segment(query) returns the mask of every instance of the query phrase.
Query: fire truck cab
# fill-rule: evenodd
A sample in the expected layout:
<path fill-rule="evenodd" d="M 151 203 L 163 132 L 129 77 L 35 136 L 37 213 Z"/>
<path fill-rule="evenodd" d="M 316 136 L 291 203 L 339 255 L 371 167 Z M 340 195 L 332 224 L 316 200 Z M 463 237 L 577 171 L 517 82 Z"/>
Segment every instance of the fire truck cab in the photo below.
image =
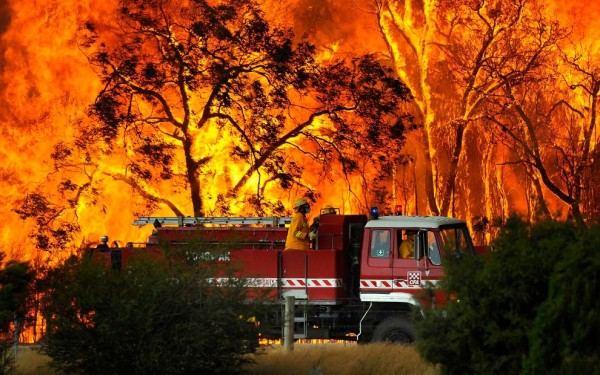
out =
<path fill-rule="evenodd" d="M 99 249 L 95 252 L 112 265 L 113 269 L 126 267 L 127 259 L 140 251 L 160 252 L 162 246 L 185 246 L 193 240 L 201 239 L 202 247 L 230 243 L 221 260 L 236 264 L 239 270 L 235 277 L 246 278 L 248 287 L 263 292 L 250 294 L 267 296 L 273 308 L 260 318 L 263 338 L 282 338 L 285 297 L 294 297 L 296 315 L 294 338 L 335 339 L 356 340 L 360 342 L 383 341 L 410 343 L 416 339 L 414 319 L 425 306 L 436 307 L 444 298 L 439 295 L 423 296 L 426 285 L 435 285 L 443 274 L 442 263 L 445 257 L 473 253 L 473 246 L 465 222 L 452 218 L 416 216 L 376 216 L 335 214 L 321 216 L 316 238 L 307 251 L 284 251 L 285 239 L 291 218 L 237 218 L 145 217 L 135 221 L 134 225 L 154 224 L 155 228 L 145 244 L 128 244 L 125 248 Z"/>

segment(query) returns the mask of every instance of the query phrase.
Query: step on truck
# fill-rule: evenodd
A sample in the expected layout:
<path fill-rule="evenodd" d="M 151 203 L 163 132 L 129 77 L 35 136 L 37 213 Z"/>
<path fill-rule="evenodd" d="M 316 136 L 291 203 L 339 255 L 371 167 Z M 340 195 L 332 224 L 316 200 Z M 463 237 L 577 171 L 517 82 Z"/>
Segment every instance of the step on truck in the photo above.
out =
<path fill-rule="evenodd" d="M 360 342 L 389 342 L 412 343 L 416 338 L 415 319 L 424 312 L 425 307 L 436 308 L 445 302 L 442 293 L 423 293 L 428 284 L 435 285 L 443 275 L 442 262 L 447 257 L 474 253 L 474 248 L 465 222 L 454 218 L 431 216 L 380 216 L 374 207 L 369 216 L 333 214 L 321 215 L 316 238 L 312 241 L 310 250 L 284 250 L 287 231 L 291 218 L 239 217 L 142 217 L 132 223 L 138 226 L 153 225 L 154 229 L 145 243 L 129 243 L 123 247 L 91 249 L 115 269 L 125 268 L 128 259 L 142 251 L 159 253 L 162 246 L 184 246 L 193 240 L 201 239 L 206 246 L 229 243 L 226 253 L 220 255 L 223 261 L 236 263 L 238 270 L 236 276 L 246 278 L 248 286 L 265 293 L 272 307 L 263 317 L 258 317 L 262 337 L 268 339 L 283 338 L 285 297 L 293 296 L 295 307 L 294 339 L 330 339 L 353 340 Z"/>

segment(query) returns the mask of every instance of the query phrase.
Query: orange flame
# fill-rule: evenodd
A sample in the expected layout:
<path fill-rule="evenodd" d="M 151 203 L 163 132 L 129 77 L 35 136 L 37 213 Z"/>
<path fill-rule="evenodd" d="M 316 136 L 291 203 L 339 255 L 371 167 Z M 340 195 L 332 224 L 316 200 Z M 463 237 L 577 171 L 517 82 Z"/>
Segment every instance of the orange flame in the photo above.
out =
<path fill-rule="evenodd" d="M 25 194 L 50 177 L 49 183 L 43 185 L 43 193 L 56 197 L 56 183 L 61 176 L 54 174 L 48 157 L 57 141 L 71 141 L 75 134 L 74 127 L 87 120 L 86 109 L 102 87 L 98 78 L 77 44 L 76 37 L 79 28 L 84 21 L 91 20 L 100 25 L 111 16 L 115 2 L 49 0 L 43 4 L 29 0 L 13 0 L 0 7 L 0 75 L 0 95 L 4 104 L 0 119 L 2 123 L 0 182 L 3 222 L 0 228 L 0 248 L 14 258 L 31 259 L 36 255 L 26 239 L 31 230 L 29 224 L 20 220 L 13 211 Z M 415 18 L 414 2 L 380 1 L 390 7 L 380 9 L 381 28 L 371 1 L 355 2 L 298 0 L 285 10 L 275 2 L 266 5 L 279 8 L 275 13 L 295 27 L 297 35 L 312 31 L 314 40 L 320 48 L 319 58 L 326 60 L 334 56 L 350 56 L 355 53 L 376 52 L 384 59 L 391 54 L 397 58 L 393 63 L 400 77 L 412 86 L 416 105 L 423 115 L 423 125 L 429 129 L 425 137 L 431 145 L 440 144 L 442 134 L 435 131 L 436 112 L 432 109 L 435 91 L 444 89 L 430 79 L 428 69 L 440 62 L 432 45 L 436 2 L 424 0 L 423 19 Z M 75 245 L 88 241 L 97 241 L 100 235 L 108 233 L 112 239 L 142 240 L 146 233 L 130 226 L 135 214 L 143 211 L 143 207 L 124 184 L 110 177 L 122 171 L 122 160 L 116 157 L 107 157 L 98 161 L 96 176 L 104 181 L 99 205 L 87 198 L 80 201 L 76 213 L 83 230 Z M 387 188 L 397 201 L 388 205 L 402 204 L 407 214 L 425 214 L 429 213 L 424 192 L 424 154 L 415 146 L 425 141 L 416 131 L 410 134 L 406 150 L 412 161 L 405 166 L 397 166 L 394 179 L 387 175 Z M 341 208 L 342 213 L 365 211 L 370 187 L 364 184 L 364 176 L 352 176 L 347 180 L 335 170 L 333 181 L 320 178 L 320 167 L 306 164 L 306 184 L 322 194 L 315 208 L 328 204 Z M 526 212 L 529 208 L 523 196 L 522 174 L 507 167 L 498 167 L 483 171 L 468 170 L 461 177 L 465 192 L 480 188 L 467 180 L 477 173 L 483 173 L 493 186 L 481 187 L 482 191 L 502 190 L 504 195 L 498 198 L 503 214 L 513 211 Z M 600 17 L 600 4 L 560 3 L 549 5 L 548 11 L 557 15 L 563 22 L 576 21 L 577 32 L 585 32 L 584 40 L 594 40 Z M 234 165 L 215 170 L 208 180 L 207 206 L 214 209 L 216 195 L 243 173 L 242 165 Z M 471 199 L 464 200 L 457 197 L 454 204 L 467 206 L 454 212 L 465 218 L 478 215 L 497 215 L 499 211 Z M 442 181 L 437 169 L 445 167 L 449 152 L 441 147 L 432 147 L 429 157 L 436 166 L 434 178 L 440 178 L 434 188 L 439 189 Z M 228 156 L 217 133 L 205 134 L 207 147 L 216 150 L 215 159 L 225 162 Z M 303 190 L 282 191 L 274 188 L 265 193 L 270 197 L 281 200 L 287 208 Z M 415 61 L 411 61 L 404 53 L 400 44 L 404 37 L 418 47 Z M 302 164 L 307 162 L 290 147 L 288 156 Z M 153 215 L 173 215 L 166 207 L 160 207 Z M 549 197 L 552 210 L 556 211 L 565 207 Z M 231 208 L 234 213 L 243 211 L 245 206 L 241 203 Z M 392 21 L 402 25 L 402 29 L 391 30 Z M 187 208 L 184 198 L 180 196 L 178 203 Z"/>

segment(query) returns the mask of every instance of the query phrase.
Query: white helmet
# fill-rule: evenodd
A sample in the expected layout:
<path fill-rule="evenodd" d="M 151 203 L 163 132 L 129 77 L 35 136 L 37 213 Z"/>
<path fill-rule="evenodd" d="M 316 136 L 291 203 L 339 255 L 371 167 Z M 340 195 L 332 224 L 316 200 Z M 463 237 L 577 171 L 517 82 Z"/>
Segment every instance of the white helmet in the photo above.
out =
<path fill-rule="evenodd" d="M 298 208 L 309 203 L 307 201 L 305 198 L 298 198 L 294 203 L 293 207 L 296 208 Z"/>

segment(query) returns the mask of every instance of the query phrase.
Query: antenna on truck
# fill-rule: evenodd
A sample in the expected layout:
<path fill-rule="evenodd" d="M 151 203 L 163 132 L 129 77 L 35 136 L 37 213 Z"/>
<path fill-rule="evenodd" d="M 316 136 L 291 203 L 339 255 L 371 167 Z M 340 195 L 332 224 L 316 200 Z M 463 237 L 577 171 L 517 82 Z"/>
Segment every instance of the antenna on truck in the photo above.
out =
<path fill-rule="evenodd" d="M 174 217 L 141 217 L 133 222 L 133 225 L 138 226 L 142 226 L 152 224 L 156 228 L 165 225 L 175 225 L 180 227 L 187 226 L 212 225 L 215 226 L 231 226 L 254 225 L 278 227 L 283 227 L 290 224 L 292 219 L 291 217 L 189 217 L 178 216 Z"/>

